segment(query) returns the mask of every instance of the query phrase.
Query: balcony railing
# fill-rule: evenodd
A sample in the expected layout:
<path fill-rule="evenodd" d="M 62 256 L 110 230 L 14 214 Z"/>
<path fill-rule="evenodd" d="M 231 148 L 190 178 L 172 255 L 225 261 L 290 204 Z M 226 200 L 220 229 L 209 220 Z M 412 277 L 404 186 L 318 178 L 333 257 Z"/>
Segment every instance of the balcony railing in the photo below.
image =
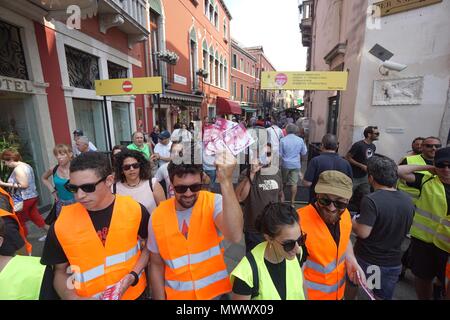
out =
<path fill-rule="evenodd" d="M 303 46 L 307 47 L 311 46 L 312 33 L 313 13 L 313 6 L 314 2 L 312 1 L 303 1 L 299 6 L 299 8 L 301 19 L 300 25 L 299 25 L 302 36 L 302 42 Z"/>
<path fill-rule="evenodd" d="M 143 0 L 108 0 L 104 2 L 113 2 L 117 5 L 122 8 L 125 13 L 138 24 L 144 28 L 146 28 L 146 15 L 147 1 Z"/>

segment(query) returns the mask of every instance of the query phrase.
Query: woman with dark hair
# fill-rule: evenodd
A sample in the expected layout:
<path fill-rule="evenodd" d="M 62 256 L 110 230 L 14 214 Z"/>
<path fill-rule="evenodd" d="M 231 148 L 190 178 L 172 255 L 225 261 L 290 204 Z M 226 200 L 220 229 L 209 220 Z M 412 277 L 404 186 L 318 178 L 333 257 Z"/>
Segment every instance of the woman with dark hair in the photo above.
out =
<path fill-rule="evenodd" d="M 305 293 L 301 266 L 302 248 L 306 239 L 306 235 L 300 229 L 298 214 L 292 206 L 282 203 L 269 203 L 257 219 L 255 225 L 258 231 L 263 234 L 266 241 L 259 244 L 245 256 L 231 274 L 231 280 L 233 284 L 232 300 L 305 300 Z"/>
<path fill-rule="evenodd" d="M 37 192 L 35 181 L 35 176 L 32 168 L 29 164 L 22 162 L 22 158 L 19 152 L 12 149 L 7 149 L 1 154 L 0 158 L 6 165 L 13 170 L 7 182 L 0 181 L 0 187 L 4 187 L 12 189 L 23 199 L 23 209 L 16 213 L 24 229 L 25 235 L 27 235 L 28 231 L 26 227 L 26 221 L 30 220 L 40 228 L 48 230 L 49 226 L 45 222 L 37 206 L 39 200 L 39 196 Z M 41 237 L 38 241 L 44 241 L 46 236 Z"/>
<path fill-rule="evenodd" d="M 115 162 L 115 178 L 116 182 L 113 186 L 113 192 L 122 195 L 129 195 L 136 201 L 142 204 L 147 210 L 151 214 L 154 209 L 158 206 L 160 202 L 166 200 L 163 188 L 157 180 L 151 178 L 150 164 L 142 153 L 134 150 L 125 150 L 116 155 Z"/>

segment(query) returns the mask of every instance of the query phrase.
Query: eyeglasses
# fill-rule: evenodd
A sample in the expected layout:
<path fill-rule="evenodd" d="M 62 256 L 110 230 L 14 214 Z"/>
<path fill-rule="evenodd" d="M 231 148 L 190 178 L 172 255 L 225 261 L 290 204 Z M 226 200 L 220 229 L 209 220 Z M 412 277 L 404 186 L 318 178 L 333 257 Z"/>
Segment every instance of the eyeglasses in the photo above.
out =
<path fill-rule="evenodd" d="M 306 241 L 307 235 L 306 233 L 301 232 L 301 236 L 296 240 L 287 240 L 283 242 L 279 242 L 277 241 L 283 248 L 285 252 L 289 252 L 293 250 L 295 247 L 296 242 L 299 246 L 303 246 L 304 245 Z"/>
<path fill-rule="evenodd" d="M 339 201 L 334 201 L 330 199 L 326 198 L 318 198 L 317 201 L 320 205 L 327 207 L 328 206 L 332 203 L 338 209 L 345 209 L 348 205 L 348 203 Z"/>
<path fill-rule="evenodd" d="M 189 188 L 191 191 L 192 192 L 199 192 L 201 189 L 203 185 L 201 184 L 192 184 L 194 185 L 187 186 L 183 185 L 177 186 L 173 186 L 176 193 L 178 193 L 182 194 L 186 193 Z"/>
<path fill-rule="evenodd" d="M 432 148 L 435 147 L 437 149 L 441 148 L 443 146 L 440 144 L 424 144 L 422 145 L 428 148 Z"/>
<path fill-rule="evenodd" d="M 84 192 L 88 193 L 92 193 L 95 192 L 96 188 L 97 185 L 107 179 L 107 177 L 105 177 L 96 182 L 97 183 L 84 184 L 79 186 L 72 184 L 68 183 L 71 181 L 67 181 L 64 186 L 64 187 L 67 191 L 71 193 L 75 193 L 80 189 Z"/>
<path fill-rule="evenodd" d="M 137 162 L 135 163 L 124 165 L 122 167 L 123 171 L 127 171 L 131 169 L 131 168 L 135 169 L 139 169 L 140 167 L 140 163 Z"/>
<path fill-rule="evenodd" d="M 434 165 L 436 166 L 434 167 L 441 169 L 446 168 L 450 169 L 450 164 L 439 163 Z"/>

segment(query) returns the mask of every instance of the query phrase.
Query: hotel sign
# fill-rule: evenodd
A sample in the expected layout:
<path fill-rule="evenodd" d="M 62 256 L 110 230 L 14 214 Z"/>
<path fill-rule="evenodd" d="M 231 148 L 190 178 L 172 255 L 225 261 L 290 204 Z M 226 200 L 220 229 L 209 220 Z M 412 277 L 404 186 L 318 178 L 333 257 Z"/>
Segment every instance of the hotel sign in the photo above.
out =
<path fill-rule="evenodd" d="M 109 96 L 126 95 L 149 94 L 155 94 L 162 93 L 162 77 L 143 77 L 141 78 L 127 78 L 107 80 L 96 80 L 95 82 L 96 94 L 99 96 Z"/>
<path fill-rule="evenodd" d="M 379 7 L 381 11 L 379 13 L 381 17 L 406 11 L 414 9 L 431 5 L 442 2 L 442 0 L 385 0 L 372 4 L 375 6 Z M 378 14 L 378 12 L 375 13 Z"/>
<path fill-rule="evenodd" d="M 306 72 L 278 72 L 262 72 L 261 79 L 261 88 L 267 90 L 322 90 L 327 91 L 346 90 L 347 85 L 348 73 L 346 72 L 316 72 L 312 71 Z"/>
<path fill-rule="evenodd" d="M 31 94 L 36 92 L 33 85 L 31 81 L 20 79 L 0 76 L 0 91 L 5 91 L 23 93 L 27 93 Z"/>

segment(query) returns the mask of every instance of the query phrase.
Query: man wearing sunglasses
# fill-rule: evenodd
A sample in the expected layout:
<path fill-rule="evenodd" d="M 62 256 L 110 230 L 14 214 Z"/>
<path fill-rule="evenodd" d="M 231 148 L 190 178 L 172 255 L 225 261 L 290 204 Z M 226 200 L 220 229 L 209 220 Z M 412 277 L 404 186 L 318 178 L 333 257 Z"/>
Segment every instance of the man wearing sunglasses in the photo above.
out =
<path fill-rule="evenodd" d="M 346 274 L 353 283 L 358 283 L 357 272 L 361 277 L 362 281 L 365 282 L 364 272 L 358 264 L 354 254 L 350 236 L 352 229 L 350 214 L 346 208 L 352 195 L 352 181 L 348 176 L 341 172 L 333 170 L 329 170 L 321 173 L 315 188 L 316 202 L 298 210 L 301 228 L 308 236 L 306 240 L 306 248 L 308 256 L 305 264 L 304 275 L 309 299 L 316 300 L 340 300 L 344 298 Z"/>
<path fill-rule="evenodd" d="M 164 300 L 205 300 L 214 299 L 230 292 L 231 287 L 221 245 L 223 239 L 236 243 L 241 240 L 243 228 L 243 214 L 233 189 L 232 179 L 233 171 L 236 166 L 236 159 L 229 153 L 217 154 L 216 162 L 217 172 L 217 179 L 221 186 L 222 195 L 216 194 L 206 191 L 201 191 L 202 185 L 202 165 L 170 163 L 168 168 L 171 181 L 175 191 L 175 197 L 162 202 L 153 212 L 149 226 L 149 236 L 148 247 L 151 252 L 149 272 L 151 281 L 153 299 Z"/>
<path fill-rule="evenodd" d="M 370 192 L 369 188 L 367 172 L 367 160 L 372 157 L 375 153 L 376 147 L 373 142 L 377 141 L 379 139 L 380 133 L 377 126 L 367 126 L 364 131 L 364 139 L 353 144 L 350 150 L 347 154 L 345 158 L 349 161 L 352 167 L 353 173 L 353 191 L 360 185 L 365 183 L 367 190 L 366 194 Z"/>
<path fill-rule="evenodd" d="M 117 288 L 120 299 L 131 300 L 140 298 L 146 287 L 146 277 L 143 271 L 148 263 L 149 252 L 146 248 L 140 249 L 140 241 L 147 239 L 149 214 L 145 208 L 128 196 L 113 195 L 110 190 L 114 180 L 108 158 L 101 153 L 92 152 L 83 154 L 72 160 L 70 166 L 70 178 L 65 187 L 69 192 L 74 193 L 77 203 L 68 206 L 64 206 L 56 222 L 50 227 L 44 248 L 41 263 L 47 265 L 52 265 L 55 273 L 54 286 L 59 296 L 63 299 L 107 299 L 104 292 L 111 287 Z M 72 275 L 68 274 L 66 269 L 70 266 Z"/>
<path fill-rule="evenodd" d="M 399 166 L 398 170 L 399 176 L 407 182 L 408 186 L 416 188 L 420 191 L 420 195 L 416 202 L 416 209 L 412 227 L 410 231 L 411 237 L 411 269 L 415 277 L 416 292 L 419 300 L 428 300 L 432 298 L 433 288 L 433 280 L 437 278 L 439 287 L 444 288 L 445 280 L 445 268 L 450 250 L 450 147 L 438 149 L 435 153 L 434 162 L 434 166 L 405 165 Z M 432 175 L 425 175 L 419 172 L 429 170 Z"/>

